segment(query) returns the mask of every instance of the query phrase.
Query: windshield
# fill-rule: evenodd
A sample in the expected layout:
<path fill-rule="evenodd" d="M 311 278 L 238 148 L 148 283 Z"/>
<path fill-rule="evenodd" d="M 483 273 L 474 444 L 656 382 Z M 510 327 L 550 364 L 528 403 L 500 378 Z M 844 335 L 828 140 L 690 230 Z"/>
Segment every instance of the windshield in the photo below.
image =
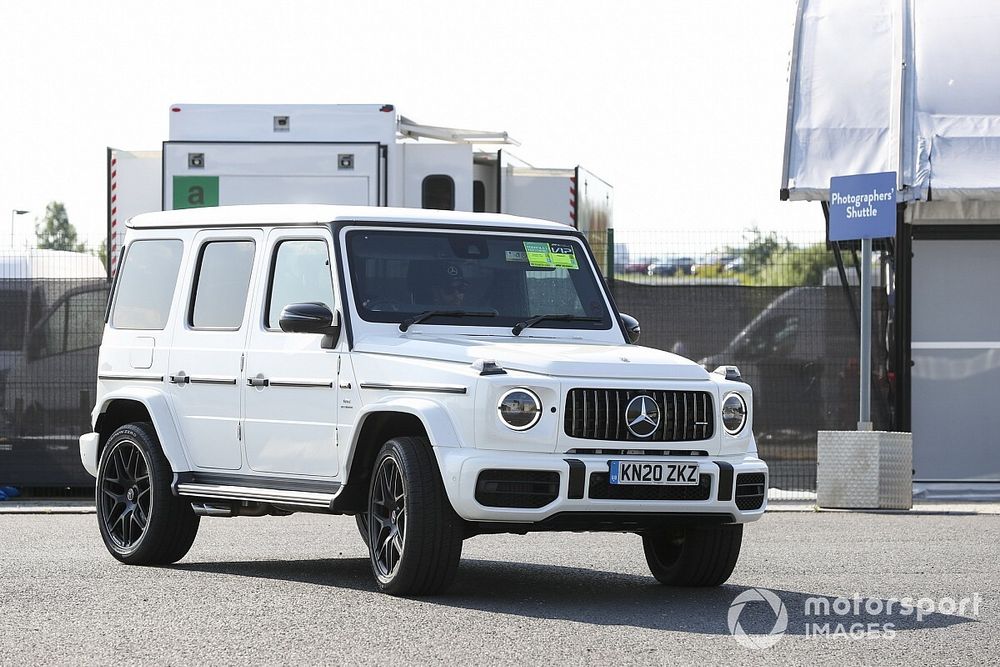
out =
<path fill-rule="evenodd" d="M 483 327 L 509 327 L 538 315 L 551 314 L 597 319 L 593 321 L 566 319 L 539 321 L 535 329 L 611 329 L 612 321 L 583 246 L 575 238 L 514 234 L 481 234 L 433 231 L 360 230 L 347 233 L 348 262 L 357 310 L 363 319 L 373 322 L 400 322 L 429 311 L 447 311 L 427 320 L 426 324 Z M 459 315 L 460 311 L 477 314 L 473 317 Z"/>

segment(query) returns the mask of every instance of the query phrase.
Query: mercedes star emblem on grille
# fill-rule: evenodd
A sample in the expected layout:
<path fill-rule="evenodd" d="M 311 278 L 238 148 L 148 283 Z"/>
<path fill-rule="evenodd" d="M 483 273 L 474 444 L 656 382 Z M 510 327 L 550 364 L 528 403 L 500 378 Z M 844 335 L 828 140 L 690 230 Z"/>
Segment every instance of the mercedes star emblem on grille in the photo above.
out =
<path fill-rule="evenodd" d="M 654 399 L 647 395 L 641 395 L 632 399 L 627 405 L 625 411 L 626 424 L 629 431 L 638 438 L 645 438 L 653 435 L 660 423 L 660 410 Z"/>

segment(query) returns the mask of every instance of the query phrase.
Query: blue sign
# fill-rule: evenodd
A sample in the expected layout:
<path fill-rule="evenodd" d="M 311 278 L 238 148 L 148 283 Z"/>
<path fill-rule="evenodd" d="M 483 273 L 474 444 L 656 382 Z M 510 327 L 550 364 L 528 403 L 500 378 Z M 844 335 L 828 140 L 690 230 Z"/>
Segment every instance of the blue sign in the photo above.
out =
<path fill-rule="evenodd" d="M 896 174 L 892 172 L 833 177 L 830 181 L 829 229 L 829 239 L 833 241 L 893 237 L 896 231 Z"/>

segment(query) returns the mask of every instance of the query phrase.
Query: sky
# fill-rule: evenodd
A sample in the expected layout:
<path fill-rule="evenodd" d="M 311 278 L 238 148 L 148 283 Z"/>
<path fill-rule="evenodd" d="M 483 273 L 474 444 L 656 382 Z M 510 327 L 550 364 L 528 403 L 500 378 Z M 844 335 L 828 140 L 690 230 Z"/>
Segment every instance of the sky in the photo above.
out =
<path fill-rule="evenodd" d="M 786 112 L 788 63 L 795 9 L 794 0 L 484 1 L 477 0 L 343 1 L 174 0 L 167 2 L 4 0 L 0 5 L 0 248 L 9 245 L 12 208 L 31 211 L 15 220 L 15 248 L 34 238 L 33 225 L 51 199 L 63 202 L 82 239 L 94 245 L 104 239 L 106 220 L 106 147 L 157 151 L 168 132 L 168 109 L 172 103 L 390 103 L 410 119 L 423 124 L 505 131 L 522 143 L 511 152 L 540 168 L 582 166 L 615 186 L 615 230 L 627 239 L 652 230 L 665 230 L 675 239 L 706 236 L 735 243 L 749 226 L 823 240 L 823 220 L 819 205 L 778 201 Z"/>

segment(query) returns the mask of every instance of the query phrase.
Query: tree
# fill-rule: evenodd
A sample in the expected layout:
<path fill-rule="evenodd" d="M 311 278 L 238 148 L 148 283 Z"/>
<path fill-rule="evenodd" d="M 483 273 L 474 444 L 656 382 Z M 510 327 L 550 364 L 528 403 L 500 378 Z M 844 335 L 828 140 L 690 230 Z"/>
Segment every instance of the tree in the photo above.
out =
<path fill-rule="evenodd" d="M 768 263 L 758 275 L 756 284 L 782 286 L 819 286 L 823 284 L 823 277 L 826 270 L 836 265 L 833 253 L 827 249 L 825 243 L 817 243 L 801 247 L 789 245 L 772 254 L 769 258 Z"/>
<path fill-rule="evenodd" d="M 735 247 L 731 246 L 726 248 L 727 254 L 742 258 L 743 262 L 740 279 L 742 284 L 756 286 L 790 286 L 821 285 L 824 273 L 827 268 L 835 265 L 833 253 L 826 249 L 826 243 L 797 246 L 775 232 L 762 232 L 757 226 L 744 231 L 744 245 Z"/>
<path fill-rule="evenodd" d="M 78 242 L 78 237 L 76 229 L 70 222 L 63 203 L 56 201 L 52 201 L 47 204 L 44 217 L 36 222 L 36 228 L 37 248 L 42 249 L 64 250 L 80 252 L 84 251 L 84 244 Z"/>
<path fill-rule="evenodd" d="M 753 277 L 759 275 L 769 263 L 773 254 L 783 249 L 791 248 L 791 243 L 786 239 L 780 239 L 775 231 L 765 233 L 755 226 L 745 230 L 743 237 L 744 245 L 735 247 L 731 246 L 726 248 L 726 253 L 734 256 L 741 257 L 743 261 L 743 271 Z"/>
<path fill-rule="evenodd" d="M 108 264 L 108 250 L 107 239 L 101 241 L 101 243 L 96 250 L 90 251 L 97 256 L 107 270 Z"/>

